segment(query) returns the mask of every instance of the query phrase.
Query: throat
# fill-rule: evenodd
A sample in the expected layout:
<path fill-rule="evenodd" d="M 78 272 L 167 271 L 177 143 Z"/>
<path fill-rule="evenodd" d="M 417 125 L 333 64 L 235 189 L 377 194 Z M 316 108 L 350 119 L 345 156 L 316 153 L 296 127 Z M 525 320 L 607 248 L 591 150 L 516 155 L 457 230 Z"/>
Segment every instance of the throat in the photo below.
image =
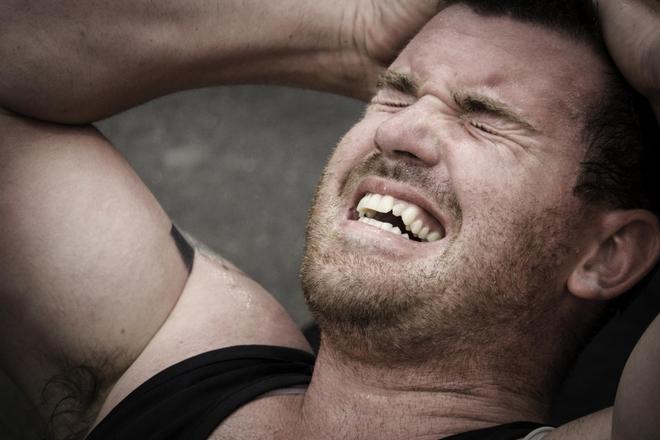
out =
<path fill-rule="evenodd" d="M 443 362 L 401 366 L 367 364 L 349 357 L 332 346 L 333 338 L 325 339 L 321 343 L 312 380 L 302 403 L 303 425 L 312 429 L 306 433 L 321 432 L 332 434 L 319 438 L 336 440 L 344 438 L 392 440 L 406 438 L 433 440 L 451 435 L 518 420 L 541 422 L 546 419 L 547 401 L 529 393 L 533 386 L 516 387 L 518 382 L 528 382 L 527 373 L 524 369 L 517 374 L 492 370 L 486 365 L 477 364 L 468 369 L 466 360 L 456 358 L 456 364 Z"/>

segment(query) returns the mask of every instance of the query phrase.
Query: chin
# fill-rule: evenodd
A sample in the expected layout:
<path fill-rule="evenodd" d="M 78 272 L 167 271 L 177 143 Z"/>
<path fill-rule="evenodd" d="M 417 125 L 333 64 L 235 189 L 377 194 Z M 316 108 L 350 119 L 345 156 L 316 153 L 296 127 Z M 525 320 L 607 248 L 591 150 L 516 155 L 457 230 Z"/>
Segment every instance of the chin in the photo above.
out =
<path fill-rule="evenodd" d="M 301 270 L 301 280 L 306 301 L 321 330 L 325 344 L 329 344 L 334 352 L 342 353 L 352 359 L 370 363 L 393 362 L 402 363 L 423 361 L 431 351 L 426 348 L 445 331 L 438 328 L 450 323 L 448 319 L 442 317 L 452 308 L 440 306 L 449 299 L 436 283 L 441 280 L 419 276 L 421 272 L 410 272 L 411 267 L 373 254 L 364 254 L 339 251 L 318 241 L 310 241 L 307 247 Z"/>
<path fill-rule="evenodd" d="M 556 240 L 547 240 L 547 233 L 553 225 L 530 218 L 517 219 L 515 223 L 498 219 L 509 219 L 507 212 L 489 211 L 489 217 L 474 219 L 464 228 L 458 228 L 458 222 L 447 222 L 437 215 L 440 224 L 447 225 L 447 236 L 431 243 L 413 242 L 346 217 L 347 208 L 335 197 L 324 196 L 322 190 L 317 195 L 308 223 L 306 247 L 301 272 L 301 279 L 306 300 L 321 330 L 325 343 L 330 344 L 334 350 L 363 361 L 409 363 L 442 361 L 450 353 L 482 351 L 491 353 L 495 359 L 509 342 L 515 346 L 522 344 L 539 331 L 537 323 L 545 321 L 552 312 L 556 296 L 546 290 L 556 284 L 557 266 L 564 248 L 559 231 L 551 235 Z M 358 189 L 356 199 L 349 203 L 356 204 L 362 194 Z"/>

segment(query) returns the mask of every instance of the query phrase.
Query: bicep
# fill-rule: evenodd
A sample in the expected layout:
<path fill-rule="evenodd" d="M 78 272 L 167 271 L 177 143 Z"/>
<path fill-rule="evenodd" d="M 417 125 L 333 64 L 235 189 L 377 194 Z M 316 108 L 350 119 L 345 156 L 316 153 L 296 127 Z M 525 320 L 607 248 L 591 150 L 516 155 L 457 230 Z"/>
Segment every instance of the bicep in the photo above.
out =
<path fill-rule="evenodd" d="M 2 362 L 9 370 L 37 366 L 38 362 L 26 354 L 26 347 L 38 347 L 39 357 L 74 364 L 99 362 L 114 364 L 117 370 L 125 369 L 158 329 L 178 298 L 187 277 L 187 269 L 172 237 L 170 220 L 151 194 L 125 161 L 93 127 L 62 127 L 0 114 L 0 318 L 0 329 L 3 333 Z M 28 372 L 18 372 L 13 376 L 21 376 Z"/>
<path fill-rule="evenodd" d="M 544 440 L 610 440 L 612 413 L 612 408 L 607 408 L 597 412 L 572 421 L 559 427 L 544 438 Z"/>
<path fill-rule="evenodd" d="M 628 359 L 618 386 L 614 407 L 612 439 L 617 440 L 640 439 L 655 439 L 660 438 L 660 419 L 658 418 L 660 406 L 660 314 L 645 332 Z"/>

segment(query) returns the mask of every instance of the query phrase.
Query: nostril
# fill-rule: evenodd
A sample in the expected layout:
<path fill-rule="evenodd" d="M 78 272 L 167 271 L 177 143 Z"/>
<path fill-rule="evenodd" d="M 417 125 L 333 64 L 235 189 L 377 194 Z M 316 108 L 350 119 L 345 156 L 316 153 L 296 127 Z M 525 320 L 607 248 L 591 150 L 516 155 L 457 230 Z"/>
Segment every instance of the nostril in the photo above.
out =
<path fill-rule="evenodd" d="M 408 151 L 400 150 L 394 150 L 393 153 L 404 157 L 409 159 L 420 160 L 421 160 L 419 157 L 412 153 Z"/>
<path fill-rule="evenodd" d="M 385 121 L 376 130 L 373 141 L 376 149 L 392 160 L 399 160 L 433 166 L 439 162 L 439 143 L 435 132 L 427 124 L 417 121 L 407 123 L 398 120 L 402 118 L 416 116 L 407 109 Z"/>

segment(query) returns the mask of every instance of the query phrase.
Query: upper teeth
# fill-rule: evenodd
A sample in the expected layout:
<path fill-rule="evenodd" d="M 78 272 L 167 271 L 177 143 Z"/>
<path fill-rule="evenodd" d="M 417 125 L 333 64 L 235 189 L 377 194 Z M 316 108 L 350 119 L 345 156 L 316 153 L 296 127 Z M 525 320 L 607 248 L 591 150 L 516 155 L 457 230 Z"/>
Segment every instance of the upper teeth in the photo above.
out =
<path fill-rule="evenodd" d="M 373 218 L 378 212 L 383 213 L 387 213 L 391 211 L 393 215 L 400 217 L 408 230 L 416 237 L 423 241 L 432 242 L 436 241 L 444 237 L 444 231 L 433 224 L 428 224 L 425 218 L 426 216 L 421 208 L 409 202 L 405 202 L 397 199 L 389 195 L 383 195 L 372 193 L 367 193 L 360 201 L 356 209 L 359 213 L 360 221 L 403 236 L 408 239 L 408 234 L 404 233 L 397 227 L 395 227 L 389 223 L 381 222 Z"/>

